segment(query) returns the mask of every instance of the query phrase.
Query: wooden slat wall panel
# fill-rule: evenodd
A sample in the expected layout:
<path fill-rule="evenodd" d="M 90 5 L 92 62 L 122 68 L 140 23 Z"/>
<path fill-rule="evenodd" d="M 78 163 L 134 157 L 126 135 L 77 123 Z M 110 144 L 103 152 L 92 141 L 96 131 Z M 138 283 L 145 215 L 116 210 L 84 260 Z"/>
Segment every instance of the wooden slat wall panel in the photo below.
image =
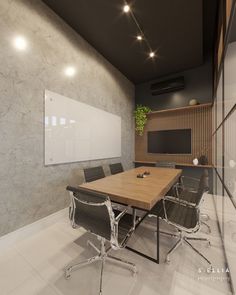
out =
<path fill-rule="evenodd" d="M 144 135 L 140 136 L 136 134 L 135 147 L 136 157 L 136 161 L 172 161 L 180 163 L 187 163 L 191 164 L 193 159 L 202 155 L 206 155 L 208 159 L 209 164 L 212 164 L 212 107 L 203 107 L 198 109 L 178 111 L 174 112 L 154 114 L 149 116 L 147 124 L 145 128 Z M 192 155 L 177 155 L 155 154 L 147 153 L 147 131 L 163 130 L 180 129 L 186 129 L 191 127 L 192 131 Z"/>
<path fill-rule="evenodd" d="M 228 27 L 228 24 L 230 17 L 232 6 L 232 0 L 226 0 L 226 24 Z"/>

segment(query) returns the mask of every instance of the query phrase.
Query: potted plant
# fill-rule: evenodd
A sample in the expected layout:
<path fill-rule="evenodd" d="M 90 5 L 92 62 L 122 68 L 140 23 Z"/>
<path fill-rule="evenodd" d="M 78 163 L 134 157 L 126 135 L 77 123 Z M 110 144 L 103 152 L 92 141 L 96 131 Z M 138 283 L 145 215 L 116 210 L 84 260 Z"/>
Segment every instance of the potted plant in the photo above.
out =
<path fill-rule="evenodd" d="M 143 134 L 145 125 L 147 121 L 147 114 L 152 111 L 151 110 L 150 108 L 142 105 L 137 105 L 137 106 L 134 112 L 135 118 L 135 129 L 141 137 Z"/>

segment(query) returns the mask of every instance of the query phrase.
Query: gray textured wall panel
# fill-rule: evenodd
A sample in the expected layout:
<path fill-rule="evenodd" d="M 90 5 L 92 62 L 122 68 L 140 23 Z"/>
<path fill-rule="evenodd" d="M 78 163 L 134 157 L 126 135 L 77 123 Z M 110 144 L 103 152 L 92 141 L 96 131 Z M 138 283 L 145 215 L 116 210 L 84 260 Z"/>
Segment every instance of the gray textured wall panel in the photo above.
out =
<path fill-rule="evenodd" d="M 1 163 L 0 168 L 0 236 L 48 215 L 68 205 L 68 198 L 65 188 L 67 184 L 75 185 L 83 182 L 82 167 L 104 165 L 105 173 L 109 175 L 108 164 L 121 160 L 126 169 L 131 167 L 134 159 L 134 120 L 132 115 L 134 107 L 134 85 L 128 80 L 85 41 L 71 29 L 44 4 L 37 0 L 1 0 L 0 5 L 0 138 L 1 143 L 0 148 Z M 44 167 L 44 92 L 45 88 L 66 96 L 89 104 L 122 117 L 122 159 L 111 159 Z M 12 43 L 17 34 L 23 35 L 28 41 L 27 51 L 17 51 Z M 76 66 L 77 70 L 76 76 L 72 78 L 65 77 L 63 70 L 68 65 Z"/>

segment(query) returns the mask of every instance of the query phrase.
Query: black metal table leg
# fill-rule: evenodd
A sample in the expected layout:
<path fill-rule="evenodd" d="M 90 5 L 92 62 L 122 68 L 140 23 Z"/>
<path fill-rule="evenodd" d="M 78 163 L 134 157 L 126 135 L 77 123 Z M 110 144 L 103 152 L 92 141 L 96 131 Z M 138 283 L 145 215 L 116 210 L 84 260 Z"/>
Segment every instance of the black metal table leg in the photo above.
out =
<path fill-rule="evenodd" d="M 126 246 L 126 249 L 135 253 L 149 260 L 158 264 L 159 264 L 159 219 L 157 216 L 156 221 L 157 230 L 156 235 L 157 235 L 156 244 L 156 252 L 157 256 L 158 257 L 154 258 L 143 253 L 128 246 Z M 149 213 L 148 211 L 138 222 L 135 229 L 137 229 L 137 228 Z"/>
<path fill-rule="evenodd" d="M 156 223 L 157 221 L 156 226 L 157 226 L 156 235 L 157 240 L 156 242 L 157 250 L 156 248 L 157 252 L 157 260 L 156 258 L 158 265 L 159 263 L 159 218 L 157 215 L 156 219 Z"/>

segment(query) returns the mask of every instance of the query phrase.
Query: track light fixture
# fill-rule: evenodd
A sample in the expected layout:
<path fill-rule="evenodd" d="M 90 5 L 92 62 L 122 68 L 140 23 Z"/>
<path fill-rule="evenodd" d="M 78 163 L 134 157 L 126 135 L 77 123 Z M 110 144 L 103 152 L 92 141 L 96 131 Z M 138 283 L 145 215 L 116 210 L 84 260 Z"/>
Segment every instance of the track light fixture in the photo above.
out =
<path fill-rule="evenodd" d="M 154 52 L 150 52 L 149 55 L 152 59 L 153 58 L 155 57 L 155 53 Z"/>
<path fill-rule="evenodd" d="M 127 13 L 130 11 L 130 6 L 127 4 L 125 4 L 123 8 L 123 10 L 126 14 Z"/>
<path fill-rule="evenodd" d="M 149 51 L 149 57 L 153 59 L 156 55 L 154 51 L 153 51 L 149 42 L 139 24 L 137 19 L 134 14 L 132 10 L 126 1 L 125 2 L 123 7 L 123 11 L 126 13 L 129 13 L 138 29 L 139 33 L 136 37 L 138 41 L 140 41 L 144 40 Z"/>

